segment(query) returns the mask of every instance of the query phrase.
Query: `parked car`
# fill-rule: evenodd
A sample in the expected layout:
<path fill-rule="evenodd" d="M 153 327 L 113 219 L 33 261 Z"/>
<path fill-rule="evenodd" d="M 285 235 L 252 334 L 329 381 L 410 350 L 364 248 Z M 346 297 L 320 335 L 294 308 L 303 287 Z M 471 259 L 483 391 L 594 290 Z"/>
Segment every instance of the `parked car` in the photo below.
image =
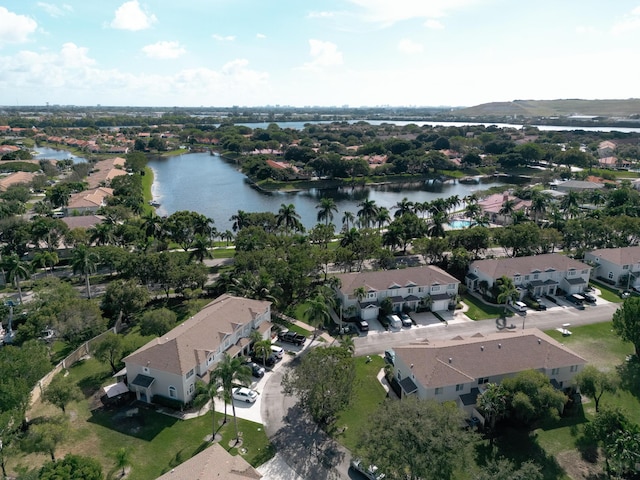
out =
<path fill-rule="evenodd" d="M 391 315 L 387 315 L 387 320 L 389 324 L 389 326 L 393 328 L 400 329 L 402 325 L 402 321 L 401 320 L 398 316 L 394 314 L 389 314 Z"/>
<path fill-rule="evenodd" d="M 385 350 L 384 355 L 384 360 L 391 365 L 394 365 L 395 361 L 395 352 L 392 350 Z"/>
<path fill-rule="evenodd" d="M 263 377 L 265 373 L 265 369 L 263 367 L 258 364 L 254 362 L 249 362 L 248 361 L 247 366 L 251 367 L 252 375 L 257 378 L 261 378 Z"/>
<path fill-rule="evenodd" d="M 275 359 L 280 360 L 283 358 L 284 354 L 284 349 L 277 345 L 273 345 L 272 343 L 271 348 L 272 354 L 277 358 Z"/>
<path fill-rule="evenodd" d="M 568 302 L 573 303 L 576 308 L 581 309 L 581 310 L 585 308 L 583 304 L 583 300 L 581 298 L 574 294 L 570 294 L 565 297 L 565 298 Z"/>
<path fill-rule="evenodd" d="M 271 367 L 275 365 L 277 361 L 277 360 L 274 354 L 269 355 L 266 359 L 263 359 L 262 356 L 256 355 L 256 353 L 252 352 L 251 356 L 251 360 L 256 363 L 260 365 L 265 365 Z"/>
<path fill-rule="evenodd" d="M 547 310 L 547 307 L 545 303 L 543 303 L 543 301 L 541 297 L 534 297 L 533 300 L 538 306 L 537 309 L 539 311 L 543 311 Z"/>
<path fill-rule="evenodd" d="M 352 468 L 363 475 L 370 480 L 381 480 L 385 478 L 385 474 L 379 471 L 378 467 L 374 465 L 370 465 L 367 467 L 364 466 L 361 459 L 356 458 L 351 460 L 350 464 Z"/>
<path fill-rule="evenodd" d="M 583 293 L 582 295 L 588 303 L 593 304 L 597 303 L 596 302 L 596 296 L 590 293 Z"/>
<path fill-rule="evenodd" d="M 232 396 L 234 400 L 243 401 L 249 403 L 254 403 L 258 397 L 258 393 L 254 390 L 244 387 L 237 387 L 232 390 Z"/>
<path fill-rule="evenodd" d="M 631 296 L 631 292 L 627 290 L 624 291 L 620 293 L 620 297 L 624 299 L 629 298 Z"/>
<path fill-rule="evenodd" d="M 357 320 L 356 324 L 359 329 L 364 332 L 369 330 L 369 325 L 367 321 L 365 320 L 359 319 L 361 320 Z"/>
<path fill-rule="evenodd" d="M 514 301 L 512 305 L 513 309 L 519 312 L 526 312 L 527 310 L 527 306 L 524 302 L 520 301 Z"/>
<path fill-rule="evenodd" d="M 411 327 L 413 324 L 411 317 L 407 314 L 405 313 L 401 313 L 399 314 L 402 324 L 403 327 Z"/>
<path fill-rule="evenodd" d="M 299 346 L 304 344 L 306 340 L 305 336 L 293 331 L 285 331 L 278 333 L 278 340 L 282 342 L 290 343 Z"/>

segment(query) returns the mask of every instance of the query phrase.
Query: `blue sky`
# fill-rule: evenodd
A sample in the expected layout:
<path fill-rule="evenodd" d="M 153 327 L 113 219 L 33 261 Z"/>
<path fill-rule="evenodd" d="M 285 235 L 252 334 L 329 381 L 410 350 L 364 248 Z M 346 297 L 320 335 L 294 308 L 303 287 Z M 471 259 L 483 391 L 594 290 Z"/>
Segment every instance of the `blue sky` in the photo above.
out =
<path fill-rule="evenodd" d="M 0 105 L 56 105 L 231 106 L 291 105 L 296 106 L 440 106 L 465 106 L 488 102 L 520 99 L 593 98 L 636 98 L 640 96 L 640 1 L 568 0 L 272 0 L 78 0 L 56 1 L 6 0 L 0 4 Z"/>

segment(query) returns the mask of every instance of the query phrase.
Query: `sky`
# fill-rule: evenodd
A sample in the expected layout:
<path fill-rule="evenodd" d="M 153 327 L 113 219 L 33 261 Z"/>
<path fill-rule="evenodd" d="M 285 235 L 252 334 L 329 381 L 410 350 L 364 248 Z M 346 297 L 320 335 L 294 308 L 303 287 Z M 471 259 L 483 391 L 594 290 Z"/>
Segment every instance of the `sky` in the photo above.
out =
<path fill-rule="evenodd" d="M 189 107 L 270 106 L 470 106 L 488 102 L 571 98 L 594 99 L 640 98 L 640 0 L 279 0 L 66 0 L 60 1 L 4 0 L 0 5 L 0 105 L 88 105 Z"/>

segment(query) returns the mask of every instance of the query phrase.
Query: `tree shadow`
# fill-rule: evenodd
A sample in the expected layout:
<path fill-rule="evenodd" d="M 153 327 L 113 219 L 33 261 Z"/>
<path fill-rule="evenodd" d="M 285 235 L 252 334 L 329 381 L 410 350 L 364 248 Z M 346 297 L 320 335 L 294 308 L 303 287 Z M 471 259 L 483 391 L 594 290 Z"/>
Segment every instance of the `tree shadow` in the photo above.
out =
<path fill-rule="evenodd" d="M 90 375 L 82 378 L 78 383 L 78 385 L 82 391 L 86 399 L 92 396 L 102 388 L 102 385 L 105 379 L 111 376 L 111 372 L 109 371 L 107 372 L 101 372 Z"/>
<path fill-rule="evenodd" d="M 105 428 L 147 441 L 151 441 L 166 428 L 171 428 L 179 419 L 158 413 L 142 405 L 138 402 L 114 409 L 100 408 L 93 410 L 88 422 L 103 426 Z"/>

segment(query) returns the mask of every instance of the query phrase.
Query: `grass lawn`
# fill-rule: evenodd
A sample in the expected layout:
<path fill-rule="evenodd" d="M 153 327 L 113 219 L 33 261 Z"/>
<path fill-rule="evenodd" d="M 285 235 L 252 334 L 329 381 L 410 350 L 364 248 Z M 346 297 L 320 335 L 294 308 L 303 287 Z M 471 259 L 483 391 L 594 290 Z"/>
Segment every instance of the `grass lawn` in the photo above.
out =
<path fill-rule="evenodd" d="M 386 392 L 376 377 L 385 364 L 384 360 L 379 356 L 371 356 L 371 362 L 366 363 L 366 357 L 356 357 L 356 382 L 355 386 L 356 394 L 349 408 L 341 412 L 336 423 L 338 429 L 346 428 L 343 433 L 337 435 L 336 439 L 350 450 L 354 451 L 358 440 L 360 430 L 372 419 L 372 414 L 386 398 Z"/>
<path fill-rule="evenodd" d="M 233 248 L 222 247 L 222 248 L 218 247 L 217 248 L 211 249 L 210 252 L 214 258 L 218 259 L 219 258 L 233 258 L 235 255 L 235 249 Z"/>
<path fill-rule="evenodd" d="M 502 315 L 504 310 L 502 307 L 496 307 L 488 305 L 479 300 L 471 295 L 465 294 L 462 300 L 470 307 L 466 314 L 471 320 L 478 320 L 495 319 Z M 512 313 L 507 309 L 507 314 L 508 316 Z"/>
<path fill-rule="evenodd" d="M 601 297 L 606 300 L 611 302 L 620 303 L 624 300 L 619 296 L 619 290 L 616 288 L 597 281 L 590 281 L 591 285 L 596 288 L 598 288 L 601 292 Z"/>

